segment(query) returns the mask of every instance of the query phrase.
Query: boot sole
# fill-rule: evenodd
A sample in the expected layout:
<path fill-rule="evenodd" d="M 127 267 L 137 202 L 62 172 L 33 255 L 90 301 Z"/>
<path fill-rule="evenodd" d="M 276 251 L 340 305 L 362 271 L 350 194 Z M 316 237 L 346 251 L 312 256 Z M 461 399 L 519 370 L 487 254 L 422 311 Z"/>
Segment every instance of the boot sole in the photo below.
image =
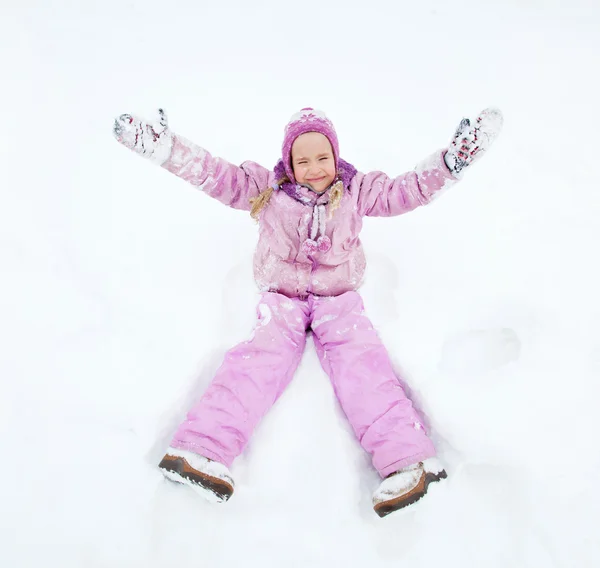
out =
<path fill-rule="evenodd" d="M 190 486 L 204 497 L 211 501 L 224 502 L 228 500 L 233 493 L 234 489 L 230 484 L 223 480 L 203 473 L 195 469 L 182 457 L 166 455 L 159 464 L 159 468 L 163 470 L 163 474 L 170 480 Z"/>
<path fill-rule="evenodd" d="M 381 518 L 391 513 L 406 507 L 418 501 L 426 494 L 430 483 L 437 482 L 448 477 L 444 469 L 438 473 L 423 472 L 423 473 L 416 486 L 409 492 L 403 495 L 393 499 L 379 503 L 373 507 L 375 511 Z"/>

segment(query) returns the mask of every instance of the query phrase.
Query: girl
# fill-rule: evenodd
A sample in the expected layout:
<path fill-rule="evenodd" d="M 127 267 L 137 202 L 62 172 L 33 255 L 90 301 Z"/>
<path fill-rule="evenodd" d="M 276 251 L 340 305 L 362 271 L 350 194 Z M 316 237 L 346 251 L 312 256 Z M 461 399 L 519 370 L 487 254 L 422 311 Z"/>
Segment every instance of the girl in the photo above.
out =
<path fill-rule="evenodd" d="M 474 124 L 463 118 L 449 147 L 433 154 L 413 170 L 393 179 L 380 172 L 361 173 L 340 157 L 338 139 L 332 123 L 322 112 L 307 107 L 292 117 L 285 129 L 281 158 L 272 172 L 251 161 L 236 167 L 170 131 L 163 110 L 159 110 L 159 120 L 153 124 L 125 114 L 115 120 L 114 133 L 119 142 L 231 207 L 248 211 L 259 223 L 259 239 L 254 258 L 254 274 L 263 296 L 258 306 L 258 321 L 251 338 L 230 350 L 209 387 L 179 427 L 159 467 L 168 478 L 188 485 L 215 502 L 227 501 L 235 489 L 229 468 L 235 457 L 241 453 L 255 427 L 292 378 L 304 350 L 308 330 L 312 331 L 319 360 L 330 378 L 337 397 L 362 447 L 371 454 L 373 465 L 384 480 L 373 496 L 374 509 L 381 517 L 409 505 L 425 495 L 429 484 L 446 477 L 415 409 L 401 387 L 386 350 L 365 313 L 357 290 L 364 274 L 365 259 L 359 235 L 363 216 L 397 216 L 429 202 L 442 190 L 454 184 L 467 166 L 483 155 L 501 129 L 502 116 L 496 109 L 483 110 Z"/>

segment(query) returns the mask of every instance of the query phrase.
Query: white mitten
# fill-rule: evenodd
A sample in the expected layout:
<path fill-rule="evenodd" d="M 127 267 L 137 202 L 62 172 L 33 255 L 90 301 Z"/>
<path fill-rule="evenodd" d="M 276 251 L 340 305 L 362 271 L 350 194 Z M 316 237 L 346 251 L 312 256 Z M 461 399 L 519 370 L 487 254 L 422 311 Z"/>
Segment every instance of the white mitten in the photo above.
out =
<path fill-rule="evenodd" d="M 172 135 L 168 127 L 166 114 L 163 109 L 158 109 L 159 118 L 159 122 L 147 122 L 129 114 L 122 114 L 114 121 L 113 132 L 116 139 L 122 144 L 140 155 L 149 159 L 154 163 L 160 165 L 166 161 L 170 156 L 172 147 Z"/>
<path fill-rule="evenodd" d="M 463 169 L 467 167 L 480 158 L 491 145 L 501 131 L 503 120 L 501 110 L 493 108 L 489 108 L 481 111 L 473 126 L 468 118 L 464 118 L 460 123 L 445 155 L 445 161 L 448 167 L 456 177 L 460 177 Z"/>

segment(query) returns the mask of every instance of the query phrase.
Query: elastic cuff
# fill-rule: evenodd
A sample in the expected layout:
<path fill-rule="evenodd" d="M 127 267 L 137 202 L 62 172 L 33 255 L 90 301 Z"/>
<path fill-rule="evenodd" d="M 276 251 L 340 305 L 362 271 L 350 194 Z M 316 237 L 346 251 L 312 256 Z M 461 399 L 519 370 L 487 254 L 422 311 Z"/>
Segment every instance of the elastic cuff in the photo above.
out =
<path fill-rule="evenodd" d="M 422 452 L 417 454 L 404 458 L 378 470 L 379 473 L 382 478 L 385 478 L 391 474 L 395 473 L 404 468 L 410 465 L 420 462 L 424 461 L 426 459 L 437 456 L 435 452 Z"/>
<path fill-rule="evenodd" d="M 212 451 L 192 442 L 187 442 L 172 440 L 169 447 L 171 447 L 192 452 L 206 458 L 220 463 L 224 465 L 229 468 L 232 465 L 222 458 L 222 456 L 218 455 Z"/>

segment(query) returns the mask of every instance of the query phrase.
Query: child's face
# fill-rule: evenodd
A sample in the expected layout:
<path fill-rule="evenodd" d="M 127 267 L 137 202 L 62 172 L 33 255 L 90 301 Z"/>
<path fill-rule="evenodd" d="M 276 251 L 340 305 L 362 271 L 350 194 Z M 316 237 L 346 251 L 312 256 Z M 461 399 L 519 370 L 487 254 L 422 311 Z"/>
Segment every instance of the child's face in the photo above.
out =
<path fill-rule="evenodd" d="M 295 178 L 298 183 L 309 185 L 314 191 L 321 193 L 330 187 L 335 178 L 336 173 L 334 156 L 330 142 L 323 134 L 315 132 L 309 132 L 299 136 L 294 142 L 291 149 L 292 165 Z"/>

